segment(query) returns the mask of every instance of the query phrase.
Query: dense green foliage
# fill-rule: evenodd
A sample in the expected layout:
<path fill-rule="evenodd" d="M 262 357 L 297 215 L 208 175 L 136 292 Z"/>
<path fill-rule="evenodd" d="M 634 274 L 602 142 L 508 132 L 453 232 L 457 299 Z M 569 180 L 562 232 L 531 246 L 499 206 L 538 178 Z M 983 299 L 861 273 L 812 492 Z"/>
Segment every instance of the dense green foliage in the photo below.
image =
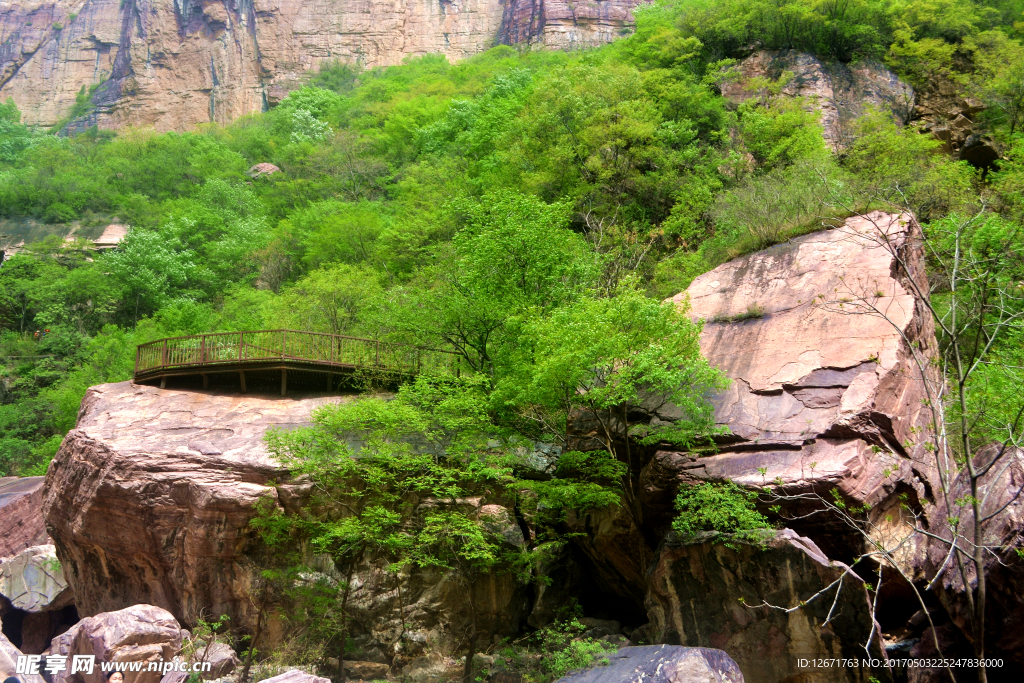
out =
<path fill-rule="evenodd" d="M 695 327 L 656 302 L 723 260 L 822 224 L 821 219 L 895 198 L 905 202 L 931 225 L 984 208 L 978 225 L 997 226 L 1012 241 L 1023 217 L 1024 143 L 1019 139 L 1024 101 L 1020 40 L 1024 8 L 1017 0 L 879 0 L 763 2 L 759 0 L 667 0 L 639 10 L 636 33 L 601 49 L 571 53 L 519 51 L 501 46 L 453 66 L 437 55 L 362 73 L 342 64 L 325 68 L 271 111 L 185 133 L 91 131 L 68 138 L 28 128 L 11 102 L 0 107 L 0 213 L 6 220 L 94 228 L 115 220 L 133 226 L 120 248 L 103 254 L 54 238 L 28 246 L 0 267 L 0 469 L 4 474 L 40 472 L 73 421 L 86 386 L 129 377 L 134 344 L 164 335 L 283 326 L 385 338 L 456 349 L 486 380 L 488 421 L 531 437 L 564 434 L 566 414 L 577 407 L 608 412 L 637 399 L 637 386 L 649 380 L 686 405 L 691 420 L 673 434 L 638 435 L 693 444 L 710 426 L 694 388 L 719 381 L 695 356 Z M 881 59 L 923 89 L 940 84 L 983 98 L 988 132 L 1007 146 L 1006 160 L 987 178 L 935 151 L 937 143 L 881 113 L 866 113 L 851 147 L 838 157 L 827 151 L 811 108 L 780 93 L 782 83 L 755 78 L 749 101 L 734 107 L 717 93 L 732 61 L 755 44 L 812 51 L 826 59 Z M 260 161 L 276 164 L 282 172 L 251 180 L 245 171 Z M 606 452 L 623 436 L 605 429 Z M 669 357 L 685 359 L 676 372 L 665 369 Z M 984 378 L 998 397 L 1003 378 Z M 622 476 L 604 474 L 601 486 Z"/>

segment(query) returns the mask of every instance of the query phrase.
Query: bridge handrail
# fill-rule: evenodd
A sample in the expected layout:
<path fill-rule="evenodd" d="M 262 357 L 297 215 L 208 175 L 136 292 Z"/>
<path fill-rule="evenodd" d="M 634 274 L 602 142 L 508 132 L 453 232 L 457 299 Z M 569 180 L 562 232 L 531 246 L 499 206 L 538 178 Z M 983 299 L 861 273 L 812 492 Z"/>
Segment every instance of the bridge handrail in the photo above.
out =
<path fill-rule="evenodd" d="M 460 374 L 462 357 L 455 352 L 358 337 L 285 329 L 198 334 L 165 338 L 137 345 L 135 375 L 163 369 L 263 361 L 304 361 L 332 366 L 374 369 L 407 373 Z"/>

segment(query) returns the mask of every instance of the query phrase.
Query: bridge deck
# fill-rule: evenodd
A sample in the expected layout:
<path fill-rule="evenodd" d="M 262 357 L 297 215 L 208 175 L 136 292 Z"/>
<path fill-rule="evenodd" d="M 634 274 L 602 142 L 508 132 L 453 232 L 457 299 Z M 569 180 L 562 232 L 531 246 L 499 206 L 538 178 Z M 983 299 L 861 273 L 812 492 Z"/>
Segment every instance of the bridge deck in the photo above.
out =
<path fill-rule="evenodd" d="M 452 352 L 348 336 L 281 329 L 207 334 L 162 339 L 137 346 L 134 380 L 139 383 L 160 381 L 162 388 L 170 377 L 201 376 L 204 387 L 208 386 L 209 375 L 237 374 L 242 391 L 246 391 L 246 373 L 258 373 L 262 376 L 280 371 L 281 395 L 286 392 L 289 371 L 310 375 L 326 375 L 328 389 L 332 388 L 334 375 L 362 371 L 378 373 L 393 377 L 427 374 L 457 376 L 461 373 L 462 357 Z"/>

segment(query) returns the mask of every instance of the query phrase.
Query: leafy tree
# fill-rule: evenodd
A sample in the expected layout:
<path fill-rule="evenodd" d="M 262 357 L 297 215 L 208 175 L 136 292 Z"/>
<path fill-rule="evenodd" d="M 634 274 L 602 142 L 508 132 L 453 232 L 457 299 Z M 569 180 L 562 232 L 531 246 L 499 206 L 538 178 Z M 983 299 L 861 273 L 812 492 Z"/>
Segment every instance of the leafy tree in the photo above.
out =
<path fill-rule="evenodd" d="M 166 238 L 154 232 L 137 229 L 131 229 L 115 251 L 104 257 L 104 263 L 123 288 L 123 297 L 131 312 L 133 323 L 138 322 L 140 315 L 153 312 L 172 298 L 175 289 L 184 285 L 193 266 L 191 251 L 175 252 Z"/>

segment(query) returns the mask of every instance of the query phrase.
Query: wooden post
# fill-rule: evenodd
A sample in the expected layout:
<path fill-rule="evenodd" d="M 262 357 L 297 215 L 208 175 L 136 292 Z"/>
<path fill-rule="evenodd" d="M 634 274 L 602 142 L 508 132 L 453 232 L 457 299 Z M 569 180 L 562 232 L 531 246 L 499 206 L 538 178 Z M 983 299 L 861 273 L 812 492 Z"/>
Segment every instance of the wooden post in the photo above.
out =
<path fill-rule="evenodd" d="M 161 378 L 160 387 L 161 389 L 165 389 L 166 385 L 166 376 L 162 376 Z"/>
<path fill-rule="evenodd" d="M 238 360 L 240 361 L 242 358 L 242 353 L 243 337 L 244 333 L 240 332 L 239 336 L 238 349 Z M 244 379 L 243 381 L 243 387 L 244 385 Z M 244 387 L 243 390 L 244 392 Z"/>
<path fill-rule="evenodd" d="M 287 369 L 282 367 L 281 372 L 281 395 L 282 397 L 286 395 L 287 385 Z"/>
<path fill-rule="evenodd" d="M 200 363 L 206 363 L 206 335 L 203 335 L 201 340 L 200 355 Z M 204 374 L 204 389 L 205 387 L 205 376 Z"/>
<path fill-rule="evenodd" d="M 282 334 L 282 345 L 281 356 L 282 360 L 284 360 L 286 353 L 287 334 L 287 330 L 284 330 Z"/>
<path fill-rule="evenodd" d="M 168 343 L 165 338 L 163 345 L 161 365 L 166 367 L 168 360 Z"/>
<path fill-rule="evenodd" d="M 245 371 L 239 371 L 240 382 L 241 388 L 241 392 L 244 393 L 246 392 L 246 388 Z"/>
<path fill-rule="evenodd" d="M 208 375 L 206 373 L 202 373 L 201 376 L 202 376 L 203 384 L 203 390 L 208 389 L 209 383 L 208 379 Z"/>

